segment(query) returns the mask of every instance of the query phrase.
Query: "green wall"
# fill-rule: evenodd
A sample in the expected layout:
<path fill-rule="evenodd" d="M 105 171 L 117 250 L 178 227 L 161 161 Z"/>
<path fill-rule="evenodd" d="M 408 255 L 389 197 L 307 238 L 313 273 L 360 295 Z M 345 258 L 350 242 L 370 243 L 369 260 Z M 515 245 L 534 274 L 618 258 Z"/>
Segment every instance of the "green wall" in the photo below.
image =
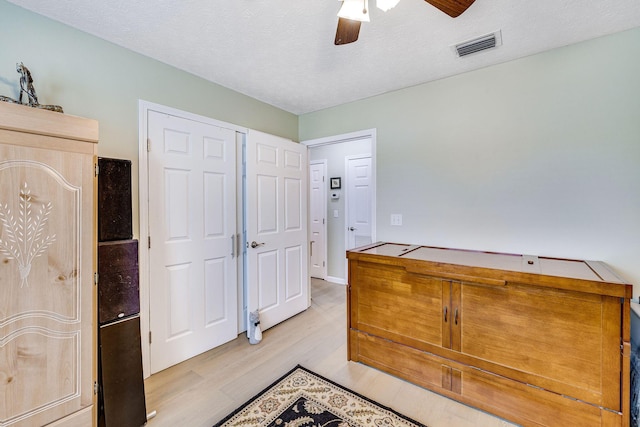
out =
<path fill-rule="evenodd" d="M 138 175 L 138 99 L 149 101 L 234 124 L 296 140 L 298 136 L 298 117 L 292 114 L 136 53 L 20 8 L 4 0 L 0 0 L 0 95 L 17 98 L 19 93 L 19 75 L 15 70 L 17 62 L 22 62 L 31 70 L 40 104 L 60 104 L 67 114 L 91 118 L 99 121 L 100 131 L 99 156 L 129 159 L 133 161 L 134 234 L 138 236 Z"/>
<path fill-rule="evenodd" d="M 373 128 L 377 128 L 377 240 L 526 254 L 604 260 L 636 286 L 633 294 L 640 295 L 640 29 L 635 29 L 480 70 L 300 116 L 299 127 L 301 141 Z M 403 213 L 403 226 L 390 226 L 390 213 Z"/>

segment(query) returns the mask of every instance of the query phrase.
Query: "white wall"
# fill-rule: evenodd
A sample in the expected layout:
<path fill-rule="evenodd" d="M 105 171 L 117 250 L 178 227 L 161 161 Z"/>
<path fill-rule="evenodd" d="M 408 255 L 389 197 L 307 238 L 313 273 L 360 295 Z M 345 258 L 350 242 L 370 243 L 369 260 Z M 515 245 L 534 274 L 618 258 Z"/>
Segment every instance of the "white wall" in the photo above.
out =
<path fill-rule="evenodd" d="M 622 276 L 636 285 L 633 295 L 640 296 L 640 77 L 640 28 L 438 81 L 305 115 L 300 117 L 300 139 L 304 140 L 377 127 L 377 196 L 378 240 L 537 255 L 600 260 L 607 262 Z M 403 227 L 390 227 L 390 213 L 403 213 Z"/>

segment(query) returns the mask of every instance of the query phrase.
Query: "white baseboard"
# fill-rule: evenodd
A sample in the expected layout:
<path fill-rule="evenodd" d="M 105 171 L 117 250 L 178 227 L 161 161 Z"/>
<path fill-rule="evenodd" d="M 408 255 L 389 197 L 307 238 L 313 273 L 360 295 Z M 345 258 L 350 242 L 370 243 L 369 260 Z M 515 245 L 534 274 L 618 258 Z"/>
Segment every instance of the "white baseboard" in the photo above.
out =
<path fill-rule="evenodd" d="M 336 283 L 334 284 L 346 285 L 346 280 L 342 278 L 337 277 L 327 276 L 325 280 L 329 282 Z"/>

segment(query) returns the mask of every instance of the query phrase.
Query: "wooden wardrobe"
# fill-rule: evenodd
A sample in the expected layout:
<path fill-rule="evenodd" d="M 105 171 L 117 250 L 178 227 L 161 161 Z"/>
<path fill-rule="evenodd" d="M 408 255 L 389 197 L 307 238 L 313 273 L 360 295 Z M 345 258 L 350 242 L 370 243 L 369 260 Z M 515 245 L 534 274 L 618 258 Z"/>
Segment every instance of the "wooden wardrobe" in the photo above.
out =
<path fill-rule="evenodd" d="M 96 121 L 15 104 L 0 102 L 0 426 L 90 426 L 96 423 L 95 398 L 96 364 L 96 292 L 94 282 L 96 267 L 96 222 L 95 207 L 96 185 L 95 169 L 99 126 Z"/>

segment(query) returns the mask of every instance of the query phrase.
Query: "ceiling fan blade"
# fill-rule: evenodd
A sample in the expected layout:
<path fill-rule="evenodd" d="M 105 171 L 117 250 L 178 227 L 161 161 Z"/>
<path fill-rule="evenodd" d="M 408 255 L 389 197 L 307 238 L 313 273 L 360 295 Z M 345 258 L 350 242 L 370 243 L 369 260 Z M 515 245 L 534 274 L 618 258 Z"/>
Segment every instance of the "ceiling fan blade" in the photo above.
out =
<path fill-rule="evenodd" d="M 453 18 L 457 17 L 467 10 L 474 2 L 476 0 L 424 0 L 428 3 L 432 5 Z"/>
<path fill-rule="evenodd" d="M 351 43 L 357 41 L 359 35 L 359 31 L 361 26 L 361 22 L 359 21 L 352 20 L 339 17 L 336 33 L 334 44 L 339 45 Z"/>

